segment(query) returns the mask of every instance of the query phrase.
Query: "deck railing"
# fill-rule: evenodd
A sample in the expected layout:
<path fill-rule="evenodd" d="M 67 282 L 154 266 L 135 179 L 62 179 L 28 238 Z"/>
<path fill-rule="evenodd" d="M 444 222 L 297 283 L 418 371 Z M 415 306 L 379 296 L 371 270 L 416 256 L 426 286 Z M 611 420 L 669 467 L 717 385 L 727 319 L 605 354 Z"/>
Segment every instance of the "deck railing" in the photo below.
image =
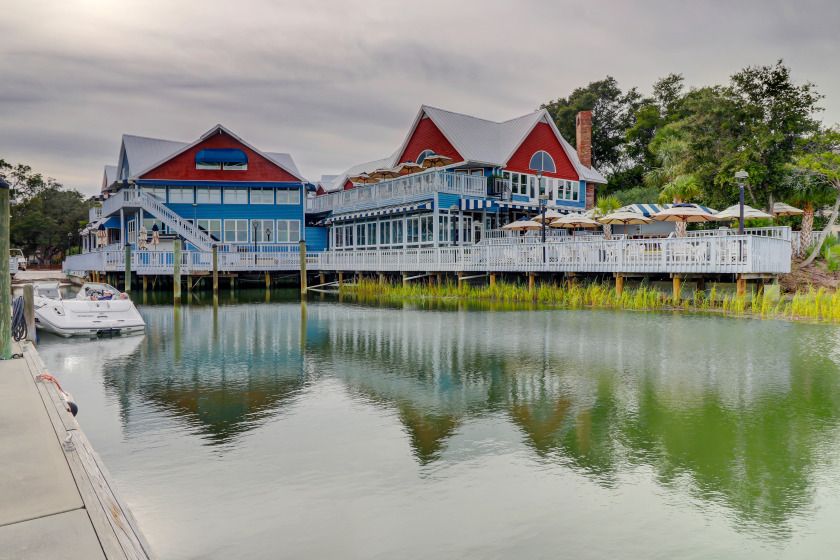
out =
<path fill-rule="evenodd" d="M 334 211 L 349 211 L 369 207 L 381 202 L 396 203 L 413 200 L 422 195 L 440 192 L 470 196 L 482 197 L 487 195 L 486 178 L 449 172 L 431 171 L 385 180 L 374 184 L 305 199 L 306 212 L 315 213 Z"/>
<path fill-rule="evenodd" d="M 679 273 L 758 273 L 777 274 L 790 272 L 791 243 L 778 237 L 753 235 L 722 235 L 679 238 L 605 240 L 601 238 L 579 239 L 564 242 L 507 244 L 433 248 L 356 251 L 326 251 L 307 255 L 308 270 L 338 271 L 405 272 L 416 271 L 439 272 L 533 272 L 645 273 L 650 274 Z M 293 245 L 287 251 L 271 253 L 247 251 L 241 252 L 219 253 L 219 271 L 299 270 L 299 253 Z M 70 257 L 64 264 L 65 271 L 124 270 L 124 251 L 99 251 Z M 132 255 L 132 269 L 140 274 L 172 274 L 174 254 L 170 251 L 134 251 Z M 182 268 L 183 273 L 211 271 L 212 251 L 183 251 Z"/>

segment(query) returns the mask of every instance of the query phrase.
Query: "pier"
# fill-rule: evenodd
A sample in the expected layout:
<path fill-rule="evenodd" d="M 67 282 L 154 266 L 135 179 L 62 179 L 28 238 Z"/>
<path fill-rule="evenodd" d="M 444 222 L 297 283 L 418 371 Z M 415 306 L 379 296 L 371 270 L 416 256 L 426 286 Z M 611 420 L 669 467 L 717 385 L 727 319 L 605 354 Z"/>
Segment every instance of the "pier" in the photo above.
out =
<path fill-rule="evenodd" d="M 43 377 L 49 375 L 33 345 L 13 343 L 13 351 L 19 358 L 0 361 L 0 444 L 4 457 L 0 464 L 0 493 L 4 498 L 0 504 L 0 559 L 54 558 L 71 559 L 151 559 L 155 557 L 128 508 L 119 496 L 113 481 L 76 420 L 68 411 L 56 383 Z"/>

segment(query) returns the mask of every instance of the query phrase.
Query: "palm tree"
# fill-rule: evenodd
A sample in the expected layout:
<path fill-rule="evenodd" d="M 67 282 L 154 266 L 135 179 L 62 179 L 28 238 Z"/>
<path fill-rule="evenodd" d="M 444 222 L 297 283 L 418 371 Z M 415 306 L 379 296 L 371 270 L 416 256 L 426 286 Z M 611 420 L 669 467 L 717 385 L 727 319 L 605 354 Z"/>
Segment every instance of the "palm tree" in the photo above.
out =
<path fill-rule="evenodd" d="M 609 195 L 607 196 L 598 198 L 593 210 L 594 217 L 603 217 L 617 210 L 622 207 L 621 201 L 614 195 Z M 604 224 L 603 228 L 605 239 L 610 240 L 611 238 L 611 224 Z"/>
<path fill-rule="evenodd" d="M 833 202 L 837 192 L 828 184 L 811 180 L 800 181 L 793 190 L 788 201 L 797 206 L 802 206 L 804 211 L 800 235 L 800 254 L 805 256 L 811 247 L 813 235 L 813 224 L 815 208 L 820 208 Z"/>
<path fill-rule="evenodd" d="M 660 194 L 659 201 L 661 205 L 670 201 L 674 204 L 686 203 L 701 196 L 702 190 L 700 183 L 696 176 L 691 174 L 684 174 L 678 176 L 664 186 Z M 676 235 L 681 238 L 686 236 L 686 222 L 676 222 Z"/>

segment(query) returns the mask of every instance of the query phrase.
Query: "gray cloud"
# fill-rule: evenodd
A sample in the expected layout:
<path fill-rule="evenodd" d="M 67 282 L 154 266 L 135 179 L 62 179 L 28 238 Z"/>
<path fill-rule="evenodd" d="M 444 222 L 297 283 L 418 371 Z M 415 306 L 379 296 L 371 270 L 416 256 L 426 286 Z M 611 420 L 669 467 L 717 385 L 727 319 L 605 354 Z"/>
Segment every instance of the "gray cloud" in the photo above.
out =
<path fill-rule="evenodd" d="M 219 121 L 265 151 L 289 151 L 310 179 L 389 154 L 398 146 L 421 103 L 499 120 L 521 115 L 590 81 L 613 75 L 624 89 L 635 86 L 646 92 L 654 80 L 670 72 L 682 72 L 691 85 L 722 83 L 742 67 L 785 59 L 798 81 L 815 81 L 824 95 L 825 121 L 840 122 L 840 80 L 827 62 L 839 54 L 834 28 L 839 8 L 830 2 L 709 2 L 690 4 L 654 0 L 642 3 L 610 2 L 425 2 L 421 4 L 381 0 L 304 2 L 260 0 L 239 5 L 208 0 L 200 5 L 154 0 L 126 0 L 117 7 L 95 0 L 64 3 L 32 0 L 7 11 L 0 27 L 4 41 L 0 49 L 0 158 L 26 164 L 88 194 L 98 189 L 103 164 L 115 164 L 121 133 L 191 141 Z"/>

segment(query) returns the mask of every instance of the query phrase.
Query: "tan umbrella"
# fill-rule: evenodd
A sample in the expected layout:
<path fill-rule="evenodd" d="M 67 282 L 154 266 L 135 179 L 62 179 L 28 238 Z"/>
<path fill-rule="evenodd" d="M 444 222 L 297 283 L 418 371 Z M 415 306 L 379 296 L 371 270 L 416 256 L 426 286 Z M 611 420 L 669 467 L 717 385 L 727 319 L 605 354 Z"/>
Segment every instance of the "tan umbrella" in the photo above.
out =
<path fill-rule="evenodd" d="M 103 246 L 107 244 L 107 231 L 104 225 L 100 223 L 96 232 L 97 246 Z"/>
<path fill-rule="evenodd" d="M 778 202 L 774 204 L 772 213 L 776 216 L 795 215 L 804 214 L 804 211 L 785 203 Z"/>
<path fill-rule="evenodd" d="M 423 170 L 422 166 L 417 164 L 412 161 L 408 161 L 401 164 L 395 168 L 399 175 L 407 175 L 419 172 Z"/>
<path fill-rule="evenodd" d="M 399 177 L 400 174 L 394 169 L 380 168 L 369 174 L 371 178 L 384 179 L 388 179 L 392 178 Z"/>
<path fill-rule="evenodd" d="M 156 222 L 153 224 L 152 233 L 152 239 L 151 241 L 152 245 L 157 246 L 160 242 L 159 233 L 159 229 Z"/>
<path fill-rule="evenodd" d="M 434 154 L 425 158 L 422 164 L 424 168 L 437 167 L 441 167 L 452 164 L 454 160 L 446 156 Z"/>
<path fill-rule="evenodd" d="M 714 215 L 714 219 L 719 221 L 740 220 L 740 207 L 736 204 Z M 744 205 L 744 219 L 772 219 L 774 216 L 746 205 Z"/>
<path fill-rule="evenodd" d="M 379 182 L 379 179 L 371 177 L 370 175 L 363 173 L 355 176 L 349 177 L 347 179 L 353 183 L 364 184 L 368 184 L 375 183 Z"/>
<path fill-rule="evenodd" d="M 692 204 L 676 204 L 670 208 L 651 215 L 652 218 L 662 221 L 672 221 L 682 223 L 681 227 L 677 226 L 677 237 L 685 237 L 685 222 L 705 222 L 715 220 L 714 212 L 710 213 Z"/>
<path fill-rule="evenodd" d="M 574 228 L 582 227 L 583 228 L 595 228 L 602 224 L 581 214 L 569 214 L 550 223 L 549 226 L 558 228 L 560 227 L 573 228 L 573 239 L 575 235 Z"/>
<path fill-rule="evenodd" d="M 147 248 L 147 242 L 148 234 L 147 230 L 144 225 L 141 225 L 138 236 L 138 248 L 143 249 Z"/>
<path fill-rule="evenodd" d="M 564 217 L 565 215 L 560 213 L 555 210 L 547 210 L 545 213 L 545 220 L 547 224 L 553 221 Z M 534 221 L 542 224 L 543 218 L 543 214 L 539 214 L 531 219 Z"/>
<path fill-rule="evenodd" d="M 529 220 L 518 220 L 505 225 L 500 228 L 504 230 L 523 231 L 534 230 L 538 230 L 542 228 L 542 223 L 536 222 Z"/>
<path fill-rule="evenodd" d="M 653 222 L 653 220 L 635 212 L 625 211 L 617 211 L 598 219 L 599 222 L 603 224 L 615 225 L 620 224 L 624 226 L 624 233 L 626 236 L 626 225 L 630 224 L 631 225 L 648 224 Z"/>

